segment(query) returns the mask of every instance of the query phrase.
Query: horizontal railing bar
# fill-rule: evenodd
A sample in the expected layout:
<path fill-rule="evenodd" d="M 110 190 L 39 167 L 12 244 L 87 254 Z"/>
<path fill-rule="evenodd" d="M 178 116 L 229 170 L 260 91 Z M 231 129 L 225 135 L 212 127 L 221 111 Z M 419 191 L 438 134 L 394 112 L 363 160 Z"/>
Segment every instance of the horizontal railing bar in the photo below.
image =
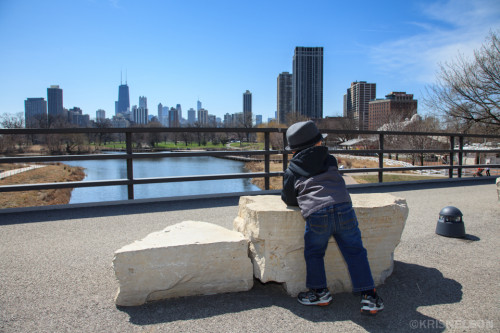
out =
<path fill-rule="evenodd" d="M 98 186 L 134 185 L 154 183 L 168 183 L 173 182 L 196 181 L 215 180 L 247 178 L 275 177 L 280 176 L 284 173 L 282 172 L 272 172 L 268 173 L 262 172 L 258 172 L 254 173 L 241 173 L 231 174 L 209 175 L 187 176 L 163 177 L 141 178 L 131 180 L 123 179 L 113 180 L 91 181 L 69 182 L 48 183 L 13 185 L 6 185 L 0 186 L 0 192 L 26 191 L 31 190 L 53 189 L 70 188 L 97 187 Z"/>
<path fill-rule="evenodd" d="M 210 175 L 188 176 L 162 177 L 140 178 L 131 180 L 123 179 L 95 181 L 63 182 L 57 183 L 26 184 L 18 185 L 8 185 L 0 186 L 0 192 L 26 191 L 33 190 L 71 188 L 78 188 L 104 186 L 111 186 L 136 185 L 158 183 L 166 183 L 190 181 L 201 181 L 212 180 L 235 179 L 254 178 L 269 177 L 278 177 L 282 176 L 284 172 L 267 172 L 245 173 Z M 451 166 L 447 165 L 425 166 L 403 167 L 368 168 L 346 169 L 339 169 L 340 173 L 375 173 L 381 171 L 385 172 L 398 171 L 445 169 L 453 169 L 453 170 L 473 168 L 500 168 L 500 164 L 483 164 L 479 165 L 455 165 Z"/>
<path fill-rule="evenodd" d="M 88 181 L 70 182 L 46 183 L 33 184 L 11 185 L 6 185 L 0 186 L 0 193 L 3 192 L 25 191 L 34 190 L 52 189 L 75 188 L 80 188 L 91 187 L 106 186 L 127 185 L 131 183 L 125 179 L 119 179 L 117 180 Z"/>
<path fill-rule="evenodd" d="M 267 151 L 263 150 L 251 151 L 229 151 L 203 151 L 181 152 L 176 151 L 172 152 L 144 153 L 132 153 L 133 159 L 157 158 L 180 157 L 211 156 L 215 157 L 222 156 L 242 156 L 265 155 L 280 155 L 287 152 L 280 150 L 273 150 Z M 0 157 L 0 163 L 22 163 L 51 162 L 74 161 L 89 160 L 126 159 L 131 156 L 120 153 L 116 154 L 96 154 L 74 155 L 35 156 L 11 157 Z M 328 151 L 332 154 L 352 155 L 367 154 L 379 154 L 383 152 L 385 154 L 411 154 L 416 153 L 420 154 L 445 153 L 500 153 L 500 150 L 445 150 L 441 149 L 429 150 L 380 150 L 376 149 L 370 150 L 330 150 Z"/>
<path fill-rule="evenodd" d="M 208 151 L 186 152 L 180 152 L 158 153 L 134 153 L 133 155 L 134 159 L 139 158 L 147 158 L 170 157 L 175 157 L 210 156 L 216 157 L 223 156 L 229 156 L 262 155 L 276 155 L 281 153 L 277 150 L 264 151 L 266 150 L 259 150 L 257 151 Z"/>
<path fill-rule="evenodd" d="M 59 128 L 43 129 L 39 128 L 25 129 L 0 129 L 0 134 L 32 135 L 41 134 L 71 134 L 110 133 L 180 133 L 184 132 L 199 133 L 278 133 L 286 132 L 286 128 L 225 128 L 203 127 L 182 127 L 176 128 L 154 127 L 147 127 L 133 128 Z M 472 138 L 476 137 L 483 138 L 498 138 L 498 135 L 482 134 L 453 133 L 439 132 L 411 132 L 389 131 L 350 130 L 330 129 L 320 129 L 322 133 L 337 134 L 370 135 L 382 135 L 427 136 L 462 137 L 468 137 Z"/>
<path fill-rule="evenodd" d="M 96 154 L 74 155 L 35 156 L 11 157 L 0 157 L 0 163 L 6 163 L 53 162 L 70 161 L 93 160 L 120 159 L 125 159 L 130 158 L 130 155 L 123 153 L 119 153 L 115 154 Z M 262 150 L 256 151 L 204 151 L 182 152 L 169 152 L 147 153 L 133 153 L 132 156 L 134 159 L 157 158 L 181 157 L 206 156 L 230 156 L 263 155 L 280 155 L 282 151 L 276 150 L 272 150 L 268 151 Z"/>

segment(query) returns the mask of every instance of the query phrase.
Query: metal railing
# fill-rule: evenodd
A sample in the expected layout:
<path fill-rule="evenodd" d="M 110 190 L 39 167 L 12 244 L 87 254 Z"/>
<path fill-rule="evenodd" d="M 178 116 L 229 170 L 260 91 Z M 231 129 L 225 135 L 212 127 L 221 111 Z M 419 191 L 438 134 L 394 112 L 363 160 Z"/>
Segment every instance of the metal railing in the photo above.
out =
<path fill-rule="evenodd" d="M 286 146 L 286 129 L 281 128 L 161 128 L 108 128 L 100 129 L 94 128 L 50 129 L 0 129 L 0 136 L 15 135 L 88 134 L 96 134 L 115 133 L 125 135 L 126 154 L 98 154 L 0 157 L 0 163 L 31 163 L 88 160 L 99 160 L 122 159 L 126 160 L 127 172 L 127 179 L 32 184 L 8 185 L 0 186 L 0 192 L 9 192 L 35 190 L 123 185 L 128 187 L 128 199 L 134 199 L 134 186 L 142 184 L 232 179 L 255 178 L 264 177 L 264 189 L 269 190 L 271 177 L 279 177 L 287 167 L 289 158 L 288 153 L 282 149 L 276 150 L 271 149 L 270 135 L 280 135 L 284 146 Z M 463 169 L 472 168 L 499 168 L 500 164 L 485 164 L 463 165 L 463 159 L 464 153 L 479 153 L 500 154 L 500 149 L 491 149 L 487 151 L 480 149 L 464 149 L 465 137 L 500 142 L 500 135 L 485 135 L 454 133 L 373 131 L 334 130 L 326 129 L 320 131 L 328 134 L 330 138 L 340 135 L 363 136 L 375 137 L 375 148 L 351 150 L 339 149 L 330 149 L 331 154 L 374 155 L 378 156 L 378 168 L 348 169 L 342 169 L 340 173 L 374 172 L 378 174 L 378 181 L 383 182 L 383 172 L 438 169 L 448 170 L 449 178 L 453 178 L 454 171 L 457 170 L 457 177 L 461 179 Z M 206 156 L 220 157 L 229 156 L 254 156 L 256 155 L 264 156 L 264 172 L 257 172 L 226 174 L 209 175 L 143 178 L 135 178 L 133 171 L 134 160 L 148 158 L 160 158 Z M 143 133 L 184 133 L 182 132 L 203 133 L 262 133 L 264 137 L 264 150 L 258 150 L 185 151 L 137 153 L 133 151 L 133 135 Z M 384 154 L 449 154 L 449 165 L 443 165 L 400 167 L 384 167 Z M 436 148 L 414 149 L 385 149 L 386 137 L 404 137 L 405 136 L 434 137 L 443 137 L 448 138 L 449 149 Z M 275 172 L 270 171 L 271 155 L 282 155 L 283 171 Z M 458 164 L 453 164 L 456 155 Z"/>

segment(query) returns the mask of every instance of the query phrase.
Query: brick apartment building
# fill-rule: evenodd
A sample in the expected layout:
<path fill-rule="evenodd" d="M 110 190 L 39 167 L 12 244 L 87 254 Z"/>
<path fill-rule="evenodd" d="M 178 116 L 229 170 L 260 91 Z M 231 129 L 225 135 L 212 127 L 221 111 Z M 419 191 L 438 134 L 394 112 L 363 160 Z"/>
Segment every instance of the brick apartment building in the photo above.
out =
<path fill-rule="evenodd" d="M 392 92 L 387 95 L 385 99 L 377 99 L 373 100 L 368 103 L 368 130 L 377 130 L 385 124 L 393 122 L 400 122 L 410 118 L 417 113 L 417 100 L 413 100 L 413 94 L 408 94 L 405 92 Z"/>

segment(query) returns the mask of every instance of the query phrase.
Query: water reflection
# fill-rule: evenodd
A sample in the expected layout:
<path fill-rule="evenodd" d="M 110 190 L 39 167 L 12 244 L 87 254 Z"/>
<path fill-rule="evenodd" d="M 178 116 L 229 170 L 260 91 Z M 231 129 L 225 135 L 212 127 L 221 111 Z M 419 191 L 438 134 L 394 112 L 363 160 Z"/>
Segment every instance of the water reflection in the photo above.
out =
<path fill-rule="evenodd" d="M 237 173 L 246 172 L 243 162 L 221 159 L 213 157 L 174 157 L 170 158 L 142 159 L 134 160 L 134 178 L 166 177 L 175 176 L 202 175 Z M 249 179 L 228 179 L 230 180 L 204 181 L 138 185 L 134 186 L 135 199 L 191 195 L 235 192 L 252 191 L 259 190 L 257 186 L 253 185 Z M 121 179 L 127 179 L 126 160 L 92 160 L 90 161 L 73 161 L 64 163 L 85 168 L 85 181 Z M 127 186 L 105 186 L 90 188 L 75 188 L 72 193 L 70 203 L 98 202 L 102 201 L 127 200 Z"/>

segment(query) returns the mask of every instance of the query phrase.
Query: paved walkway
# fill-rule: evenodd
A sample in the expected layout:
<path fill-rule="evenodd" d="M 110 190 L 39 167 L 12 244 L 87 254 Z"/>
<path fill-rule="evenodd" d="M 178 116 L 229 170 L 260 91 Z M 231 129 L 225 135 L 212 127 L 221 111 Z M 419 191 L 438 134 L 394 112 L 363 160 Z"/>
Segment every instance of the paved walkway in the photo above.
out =
<path fill-rule="evenodd" d="M 31 170 L 44 167 L 47 165 L 29 165 L 31 166 L 16 169 L 8 170 L 9 171 L 0 172 L 0 179 L 3 179 L 13 175 L 17 174 Z"/>
<path fill-rule="evenodd" d="M 141 204 L 8 214 L 0 214 L 0 332 L 281 332 L 441 332 L 445 330 L 452 332 L 498 332 L 500 328 L 500 311 L 498 306 L 500 297 L 500 263 L 498 255 L 500 246 L 500 206 L 494 184 L 480 185 L 475 182 L 437 189 L 431 185 L 409 185 L 387 188 L 353 188 L 352 192 L 388 192 L 407 199 L 410 211 L 401 242 L 396 250 L 394 272 L 379 289 L 387 308 L 375 318 L 359 315 L 359 299 L 349 293 L 335 294 L 333 304 L 323 308 L 301 306 L 295 299 L 288 296 L 278 284 L 256 282 L 254 288 L 247 292 L 180 298 L 129 308 L 117 308 L 113 303 L 117 285 L 111 265 L 114 251 L 150 233 L 187 219 L 206 221 L 230 228 L 237 213 L 237 197 L 192 201 Z M 447 238 L 434 234 L 439 212 L 446 205 L 454 205 L 463 212 L 468 238 L 464 239 Z"/>

